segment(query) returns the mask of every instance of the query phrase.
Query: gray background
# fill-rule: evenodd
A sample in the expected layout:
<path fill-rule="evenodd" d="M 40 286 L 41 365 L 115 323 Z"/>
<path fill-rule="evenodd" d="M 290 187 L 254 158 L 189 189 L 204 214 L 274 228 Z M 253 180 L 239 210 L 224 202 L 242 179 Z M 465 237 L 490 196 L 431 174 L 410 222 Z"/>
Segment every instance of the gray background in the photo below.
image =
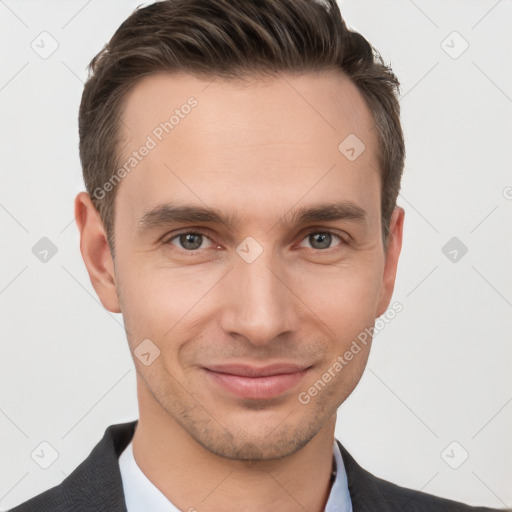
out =
<path fill-rule="evenodd" d="M 511 233 L 512 183 L 510 160 L 512 117 L 512 5 L 510 1 L 370 1 L 354 0 L 339 2 L 348 24 L 364 34 L 391 64 L 402 82 L 402 114 L 407 147 L 407 162 L 399 204 L 406 209 L 405 238 L 394 298 L 404 309 L 377 335 L 367 369 L 356 391 L 340 409 L 336 434 L 362 466 L 379 476 L 405 486 L 466 502 L 501 507 L 512 506 L 512 384 L 510 335 L 512 319 Z M 0 508 L 6 509 L 62 481 L 91 451 L 108 425 L 138 418 L 134 371 L 120 315 L 109 314 L 97 300 L 80 255 L 78 234 L 73 217 L 73 198 L 83 187 L 78 156 L 77 113 L 87 64 L 140 1 L 28 1 L 0 0 L 1 75 L 0 80 L 0 225 L 2 237 L 0 276 Z M 45 236 L 58 248 L 42 262 L 31 250 Z M 51 463 L 52 449 L 40 442 L 47 441 L 59 456 L 46 470 L 39 465 Z M 46 454 L 36 462 L 31 456 L 33 451 Z M 55 52 L 42 58 L 58 42 Z"/>

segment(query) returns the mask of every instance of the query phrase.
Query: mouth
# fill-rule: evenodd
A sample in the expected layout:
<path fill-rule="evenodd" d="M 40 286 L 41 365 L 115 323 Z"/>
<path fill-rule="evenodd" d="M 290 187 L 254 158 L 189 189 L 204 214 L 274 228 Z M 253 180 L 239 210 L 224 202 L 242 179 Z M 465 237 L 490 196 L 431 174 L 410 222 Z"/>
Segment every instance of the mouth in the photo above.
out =
<path fill-rule="evenodd" d="M 275 398 L 290 390 L 298 384 L 310 370 L 311 366 L 288 364 L 275 364 L 263 367 L 257 367 L 246 365 L 216 365 L 203 368 L 209 380 L 224 390 L 241 398 L 257 400 Z"/>

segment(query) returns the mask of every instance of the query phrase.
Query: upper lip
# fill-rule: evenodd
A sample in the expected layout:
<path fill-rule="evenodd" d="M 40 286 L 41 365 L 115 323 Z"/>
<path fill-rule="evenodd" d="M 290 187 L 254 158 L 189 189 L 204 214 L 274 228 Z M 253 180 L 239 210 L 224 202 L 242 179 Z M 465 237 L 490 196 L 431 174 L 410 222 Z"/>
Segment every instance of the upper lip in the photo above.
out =
<path fill-rule="evenodd" d="M 249 365 L 239 364 L 234 364 L 214 365 L 206 367 L 206 369 L 214 372 L 246 377 L 260 377 L 296 373 L 306 370 L 309 366 L 285 363 L 277 363 L 270 365 L 258 367 Z"/>

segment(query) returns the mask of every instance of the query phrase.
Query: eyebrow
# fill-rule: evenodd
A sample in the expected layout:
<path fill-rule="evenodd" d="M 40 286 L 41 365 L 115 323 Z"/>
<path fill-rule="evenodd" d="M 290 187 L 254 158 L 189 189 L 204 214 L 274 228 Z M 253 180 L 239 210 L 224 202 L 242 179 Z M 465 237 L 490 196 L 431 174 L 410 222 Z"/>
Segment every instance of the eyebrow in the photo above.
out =
<path fill-rule="evenodd" d="M 143 214 L 138 223 L 138 231 L 144 231 L 172 224 L 195 222 L 202 222 L 216 224 L 222 224 L 231 227 L 239 223 L 240 219 L 238 212 L 226 213 L 211 207 L 193 205 L 169 203 L 157 206 Z M 308 207 L 304 206 L 296 209 L 292 209 L 275 224 L 284 225 L 300 225 L 315 222 L 329 222 L 342 220 L 364 222 L 368 220 L 367 212 L 355 203 L 348 201 L 342 201 Z"/>

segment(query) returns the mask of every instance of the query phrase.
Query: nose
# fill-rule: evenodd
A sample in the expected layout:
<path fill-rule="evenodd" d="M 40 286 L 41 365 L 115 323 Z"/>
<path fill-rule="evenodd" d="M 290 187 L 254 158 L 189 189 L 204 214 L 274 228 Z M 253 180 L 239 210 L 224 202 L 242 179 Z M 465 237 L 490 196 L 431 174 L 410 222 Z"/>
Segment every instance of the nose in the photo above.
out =
<path fill-rule="evenodd" d="M 224 307 L 221 314 L 221 327 L 227 334 L 246 338 L 252 345 L 263 346 L 269 344 L 278 337 L 296 331 L 298 326 L 300 304 L 293 289 L 290 277 L 290 270 L 269 250 L 264 250 L 253 262 L 241 256 L 235 258 L 234 267 L 223 282 L 223 292 L 228 299 L 224 303 Z"/>

